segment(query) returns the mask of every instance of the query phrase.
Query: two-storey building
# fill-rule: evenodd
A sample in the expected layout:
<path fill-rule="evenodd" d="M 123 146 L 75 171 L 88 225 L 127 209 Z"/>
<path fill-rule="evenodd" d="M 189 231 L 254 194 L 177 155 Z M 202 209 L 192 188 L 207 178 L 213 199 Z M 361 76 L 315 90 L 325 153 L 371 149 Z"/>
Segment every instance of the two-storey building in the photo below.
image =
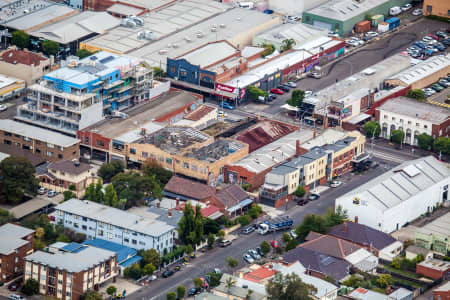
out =
<path fill-rule="evenodd" d="M 47 130 L 18 122 L 13 120 L 5 119 L 0 120 L 0 143 L 14 148 L 18 148 L 22 150 L 41 157 L 48 161 L 56 161 L 64 159 L 70 160 L 79 158 L 79 148 L 80 140 Z"/>
<path fill-rule="evenodd" d="M 89 201 L 83 200 L 72 199 L 55 207 L 55 222 L 73 230 L 76 232 L 85 234 L 89 240 L 97 238 L 110 241 L 136 249 L 155 249 L 162 254 L 164 250 L 171 251 L 174 244 L 174 227 L 168 224 L 146 216 L 139 216 L 125 211 Z"/>
<path fill-rule="evenodd" d="M 99 286 L 109 280 L 114 279 L 118 275 L 117 254 L 114 252 L 94 247 L 73 243 L 69 244 L 63 243 L 56 244 L 63 244 L 56 247 L 50 246 L 48 251 L 37 251 L 25 258 L 24 280 L 33 279 L 39 282 L 39 294 L 62 300 L 78 300 L 87 290 L 98 290 Z"/>

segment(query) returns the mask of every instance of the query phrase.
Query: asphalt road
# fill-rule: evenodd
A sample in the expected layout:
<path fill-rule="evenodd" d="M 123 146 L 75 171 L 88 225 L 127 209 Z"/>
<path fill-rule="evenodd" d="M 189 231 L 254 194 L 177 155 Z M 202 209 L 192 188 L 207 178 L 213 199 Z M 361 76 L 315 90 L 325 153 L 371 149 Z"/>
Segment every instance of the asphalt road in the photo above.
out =
<path fill-rule="evenodd" d="M 25 103 L 23 99 L 23 96 L 18 97 L 20 98 L 12 98 L 7 101 L 2 103 L 8 107 L 6 111 L 0 112 L 0 119 L 12 119 L 16 116 L 17 112 L 17 106 Z"/>
<path fill-rule="evenodd" d="M 405 49 L 411 45 L 417 40 L 428 34 L 440 30 L 445 29 L 445 23 L 423 18 L 422 19 L 392 35 L 386 36 L 385 38 L 372 42 L 342 59 L 332 62 L 324 67 L 322 71 L 324 75 L 321 79 L 305 78 L 297 82 L 297 89 L 308 90 L 316 92 L 329 86 L 335 83 L 336 79 L 341 80 L 365 69 L 372 65 L 377 63 Z M 281 110 L 280 106 L 285 104 L 286 99 L 290 98 L 290 92 L 278 97 L 271 106 L 264 110 L 265 113 L 272 114 L 276 114 Z"/>
<path fill-rule="evenodd" d="M 192 280 L 196 277 L 201 277 L 215 268 L 218 268 L 224 271 L 229 271 L 226 266 L 225 258 L 231 256 L 239 260 L 239 269 L 248 264 L 242 260 L 242 256 L 248 249 L 258 247 L 263 240 L 279 239 L 279 241 L 284 232 L 280 232 L 263 236 L 255 232 L 249 235 L 241 236 L 234 240 L 232 245 L 226 248 L 214 248 L 203 255 L 193 260 L 192 264 L 187 266 L 169 278 L 160 278 L 156 281 L 152 282 L 147 286 L 126 297 L 131 300 L 165 299 L 166 294 L 171 291 L 175 291 L 178 285 L 184 285 L 187 289 L 193 286 Z M 340 180 L 345 183 L 341 186 L 334 189 L 331 188 L 323 192 L 320 199 L 309 203 L 305 206 L 295 206 L 293 202 L 289 206 L 285 215 L 289 215 L 294 221 L 295 226 L 299 225 L 307 214 L 325 214 L 329 207 L 334 208 L 334 203 L 335 199 L 360 185 L 392 168 L 397 164 L 389 161 L 379 160 L 381 166 L 361 174 L 345 174 Z"/>

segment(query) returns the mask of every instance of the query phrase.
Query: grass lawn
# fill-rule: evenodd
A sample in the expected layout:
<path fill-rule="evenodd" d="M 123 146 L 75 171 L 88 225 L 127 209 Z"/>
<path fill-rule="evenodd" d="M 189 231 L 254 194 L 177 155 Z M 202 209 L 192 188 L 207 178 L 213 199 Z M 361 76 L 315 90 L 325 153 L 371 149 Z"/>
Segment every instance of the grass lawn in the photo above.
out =
<path fill-rule="evenodd" d="M 391 272 L 395 273 L 411 278 L 417 279 L 421 277 L 421 276 L 415 273 L 410 271 L 400 270 L 399 270 L 387 265 L 382 265 L 383 268 Z"/>

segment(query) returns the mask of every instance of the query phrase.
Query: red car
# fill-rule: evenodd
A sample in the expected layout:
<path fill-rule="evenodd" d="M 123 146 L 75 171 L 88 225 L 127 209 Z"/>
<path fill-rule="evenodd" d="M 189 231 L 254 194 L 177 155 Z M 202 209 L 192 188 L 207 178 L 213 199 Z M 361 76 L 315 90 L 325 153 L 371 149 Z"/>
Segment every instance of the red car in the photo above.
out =
<path fill-rule="evenodd" d="M 435 40 L 439 40 L 439 37 L 433 34 L 429 34 L 427 35 Z"/>
<path fill-rule="evenodd" d="M 270 90 L 271 93 L 276 94 L 283 95 L 284 93 L 281 89 L 277 88 L 274 88 Z"/>
<path fill-rule="evenodd" d="M 279 245 L 277 240 L 271 240 L 270 243 L 272 247 L 276 249 L 276 247 L 277 249 Z"/>

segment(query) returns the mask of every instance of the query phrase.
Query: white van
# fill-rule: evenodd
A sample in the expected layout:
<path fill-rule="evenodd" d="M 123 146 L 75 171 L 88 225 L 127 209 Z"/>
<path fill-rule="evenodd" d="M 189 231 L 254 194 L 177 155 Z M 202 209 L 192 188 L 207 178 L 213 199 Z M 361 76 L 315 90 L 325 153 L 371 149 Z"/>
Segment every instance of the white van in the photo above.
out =
<path fill-rule="evenodd" d="M 238 6 L 241 8 L 252 9 L 254 8 L 254 3 L 252 2 L 238 2 Z"/>
<path fill-rule="evenodd" d="M 402 9 L 400 7 L 396 6 L 395 6 L 391 8 L 390 7 L 389 13 L 391 16 L 395 16 L 400 14 L 402 13 Z"/>
<path fill-rule="evenodd" d="M 10 294 L 8 297 L 9 300 L 25 300 L 27 299 L 19 295 L 15 294 Z"/>

